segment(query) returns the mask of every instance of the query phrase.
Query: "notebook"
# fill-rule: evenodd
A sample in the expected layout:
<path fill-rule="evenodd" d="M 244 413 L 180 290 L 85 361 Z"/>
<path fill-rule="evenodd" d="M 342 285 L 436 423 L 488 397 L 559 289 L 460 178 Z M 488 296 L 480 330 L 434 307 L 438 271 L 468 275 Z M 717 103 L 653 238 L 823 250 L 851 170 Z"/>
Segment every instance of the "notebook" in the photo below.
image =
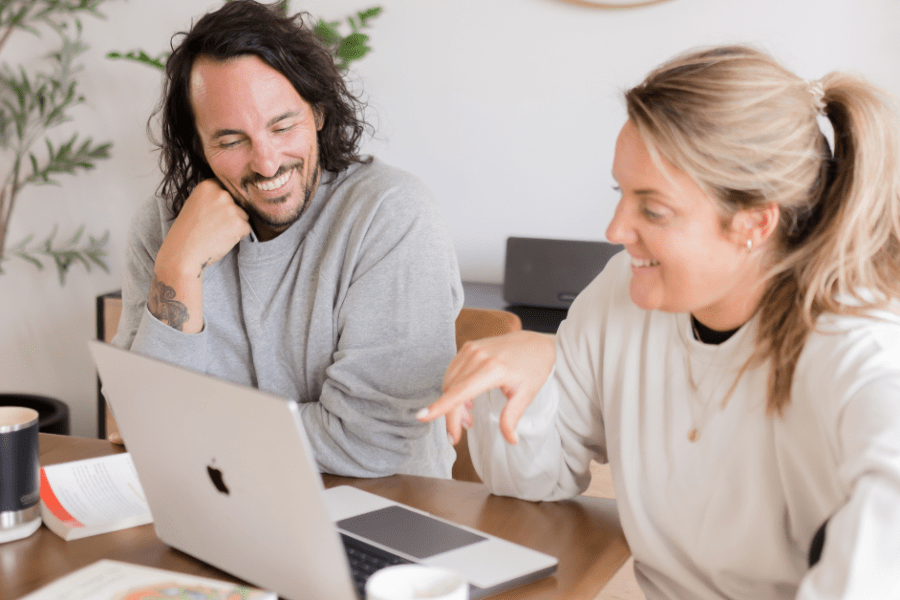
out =
<path fill-rule="evenodd" d="M 90 348 L 102 382 L 102 391 L 114 415 L 132 458 L 150 507 L 158 537 L 163 542 L 250 583 L 290 600 L 317 598 L 356 600 L 362 596 L 351 575 L 347 550 L 341 539 L 406 561 L 456 570 L 470 582 L 470 598 L 484 598 L 547 576 L 557 570 L 556 558 L 348 486 L 324 489 L 299 414 L 298 404 L 256 389 L 237 385 L 92 340 Z"/>

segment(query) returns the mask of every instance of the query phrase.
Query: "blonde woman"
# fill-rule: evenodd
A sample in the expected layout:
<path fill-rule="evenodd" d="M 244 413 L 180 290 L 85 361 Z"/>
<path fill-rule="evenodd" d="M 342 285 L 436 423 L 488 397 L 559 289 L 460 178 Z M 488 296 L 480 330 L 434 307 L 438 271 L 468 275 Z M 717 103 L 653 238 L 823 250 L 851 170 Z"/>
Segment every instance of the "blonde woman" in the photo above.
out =
<path fill-rule="evenodd" d="M 545 501 L 577 495 L 588 487 L 590 460 L 610 463 L 623 527 L 635 559 L 635 572 L 647 599 L 900 598 L 900 183 L 896 107 L 886 94 L 854 76 L 835 72 L 814 83 L 798 78 L 765 54 L 745 47 L 723 47 L 690 53 L 663 65 L 625 95 L 629 117 L 617 139 L 613 172 L 621 196 L 606 238 L 626 247 L 574 302 L 554 341 L 529 331 L 468 344 L 447 368 L 443 395 L 421 418 L 428 421 L 446 413 L 448 433 L 457 440 L 461 426 L 472 427 L 468 439 L 479 474 L 494 493 Z M 822 132 L 833 128 L 833 147 Z"/>

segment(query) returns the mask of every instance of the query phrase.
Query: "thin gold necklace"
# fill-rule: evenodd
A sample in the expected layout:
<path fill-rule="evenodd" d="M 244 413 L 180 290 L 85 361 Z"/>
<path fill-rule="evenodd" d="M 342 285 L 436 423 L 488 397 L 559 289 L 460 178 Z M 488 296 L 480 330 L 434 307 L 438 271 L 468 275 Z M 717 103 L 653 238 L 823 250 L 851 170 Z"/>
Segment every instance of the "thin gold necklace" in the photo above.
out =
<path fill-rule="evenodd" d="M 699 438 L 701 429 L 705 424 L 708 417 L 708 409 L 713 403 L 710 395 L 703 404 L 702 411 L 698 420 L 695 416 L 693 409 L 693 403 L 690 404 L 691 412 L 692 426 L 688 433 L 687 437 L 690 442 L 696 442 Z M 686 361 L 690 384 L 695 396 L 699 397 L 699 386 L 705 381 L 707 376 L 712 368 L 721 346 L 721 344 L 717 345 L 716 350 L 699 384 L 695 382 L 692 371 L 690 355 L 690 341 L 686 341 Z M 741 370 L 725 396 L 720 403 L 721 409 L 726 407 L 745 369 Z M 693 316 L 689 314 L 688 316 L 691 324 L 693 336 L 702 343 L 702 341 Z"/>

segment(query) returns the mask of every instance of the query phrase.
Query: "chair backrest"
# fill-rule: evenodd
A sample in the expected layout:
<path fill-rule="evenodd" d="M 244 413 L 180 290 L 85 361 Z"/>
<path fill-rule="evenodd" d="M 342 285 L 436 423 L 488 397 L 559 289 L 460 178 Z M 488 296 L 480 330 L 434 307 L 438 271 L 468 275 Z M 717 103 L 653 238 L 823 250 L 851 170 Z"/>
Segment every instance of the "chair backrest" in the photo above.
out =
<path fill-rule="evenodd" d="M 122 310 L 122 300 L 120 292 L 115 292 L 97 296 L 97 339 L 109 344 L 116 334 Z M 102 394 L 99 376 L 97 380 L 98 398 L 98 437 L 107 439 L 115 444 L 123 444 L 117 424 Z"/>
<path fill-rule="evenodd" d="M 463 307 L 456 320 L 456 342 L 458 351 L 465 342 L 521 330 L 522 326 L 519 317 L 512 312 L 501 310 L 471 308 Z M 452 475 L 453 479 L 476 482 L 481 482 L 473 466 L 468 447 L 466 433 L 464 428 L 460 441 L 456 446 L 457 457 L 452 469 Z"/>

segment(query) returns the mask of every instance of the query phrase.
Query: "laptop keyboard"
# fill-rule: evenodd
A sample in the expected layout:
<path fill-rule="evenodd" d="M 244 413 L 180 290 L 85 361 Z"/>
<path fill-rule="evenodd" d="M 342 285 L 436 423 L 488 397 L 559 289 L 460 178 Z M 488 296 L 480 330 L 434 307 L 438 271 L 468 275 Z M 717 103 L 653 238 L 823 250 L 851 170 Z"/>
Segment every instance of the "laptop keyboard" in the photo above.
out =
<path fill-rule="evenodd" d="M 365 584 L 368 579 L 375 571 L 388 566 L 402 564 L 409 564 L 413 562 L 341 533 L 341 538 L 347 554 L 352 575 L 358 596 L 361 600 L 365 598 Z"/>

